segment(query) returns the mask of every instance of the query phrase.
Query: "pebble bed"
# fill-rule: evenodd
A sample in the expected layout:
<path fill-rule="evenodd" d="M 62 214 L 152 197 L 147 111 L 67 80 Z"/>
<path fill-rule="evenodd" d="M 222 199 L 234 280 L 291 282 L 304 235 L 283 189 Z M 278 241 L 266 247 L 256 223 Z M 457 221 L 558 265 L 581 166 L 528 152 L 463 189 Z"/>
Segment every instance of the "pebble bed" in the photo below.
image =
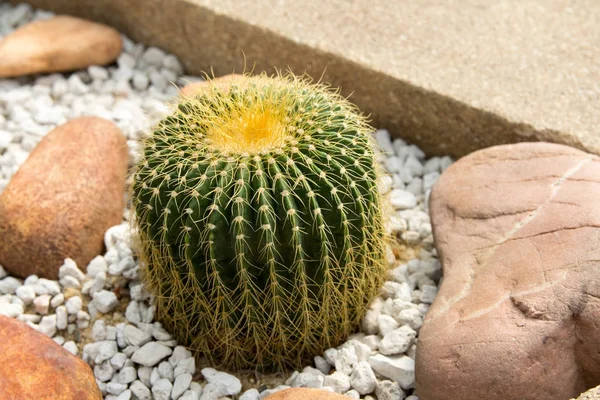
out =
<path fill-rule="evenodd" d="M 262 399 L 275 391 L 290 387 L 324 388 L 357 399 L 379 400 L 418 399 L 414 392 L 414 361 L 419 331 L 425 315 L 437 292 L 441 277 L 441 265 L 436 256 L 426 204 L 431 187 L 452 161 L 449 157 L 426 158 L 420 149 L 399 139 L 391 139 L 387 131 L 379 130 L 374 134 L 381 150 L 380 159 L 390 174 L 383 179 L 382 190 L 389 195 L 394 211 L 387 226 L 397 240 L 389 249 L 390 270 L 380 296 L 374 299 L 358 333 L 351 336 L 346 343 L 314 358 L 314 364 L 263 385 L 260 378 L 248 381 L 245 377 L 198 366 L 190 352 L 176 342 L 154 317 L 153 299 L 141 283 L 137 258 L 130 236 L 128 210 L 124 211 L 123 223 L 108 230 L 105 235 L 106 253 L 95 258 L 86 266 L 77 266 L 73 260 L 66 258 L 55 281 L 31 275 L 24 280 L 10 276 L 0 265 L 0 313 L 25 322 L 89 364 L 106 400 L 149 399 L 214 400 L 225 398 L 248 400 Z M 115 122 L 127 137 L 132 161 L 137 155 L 138 138 L 170 109 L 165 103 L 174 100 L 181 85 L 202 79 L 183 75 L 183 69 L 177 58 L 153 47 L 144 47 L 123 36 L 124 50 L 115 65 L 107 67 L 94 66 L 71 74 L 55 74 L 15 79 L 0 79 L 0 193 L 34 147 L 50 130 L 72 118 L 87 115 L 98 116 Z M 32 20 L 51 17 L 50 13 L 22 4 L 16 6 L 0 3 L 0 37 Z"/>

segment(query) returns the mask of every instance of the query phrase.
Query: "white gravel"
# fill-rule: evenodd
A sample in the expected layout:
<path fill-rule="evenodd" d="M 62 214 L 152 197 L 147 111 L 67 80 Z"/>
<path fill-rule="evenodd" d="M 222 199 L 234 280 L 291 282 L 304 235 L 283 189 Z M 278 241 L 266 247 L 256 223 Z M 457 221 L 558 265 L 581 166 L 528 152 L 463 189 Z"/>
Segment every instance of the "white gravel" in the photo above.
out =
<path fill-rule="evenodd" d="M 419 400 L 414 393 L 414 356 L 423 317 L 436 295 L 441 278 L 441 266 L 434 248 L 430 222 L 426 207 L 431 187 L 452 161 L 449 157 L 427 158 L 417 146 L 393 138 L 384 130 L 378 130 L 374 135 L 381 149 L 380 160 L 390 174 L 383 179 L 381 191 L 388 195 L 395 210 L 388 223 L 388 228 L 401 244 L 420 247 L 417 257 L 404 264 L 397 261 L 390 249 L 388 279 L 378 297 L 374 299 L 361 325 L 361 331 L 351 336 L 345 344 L 315 356 L 314 364 L 292 374 L 283 385 L 260 391 L 253 388 L 242 392 L 241 378 L 210 368 L 200 370 L 204 381 L 192 382 L 196 372 L 196 363 L 190 352 L 177 344 L 159 322 L 154 321 L 153 298 L 140 282 L 136 254 L 126 222 L 111 228 L 105 234 L 106 253 L 93 259 L 86 269 L 67 258 L 54 281 L 32 275 L 23 281 L 11 276 L 0 266 L 0 314 L 19 319 L 51 337 L 71 353 L 81 356 L 91 367 L 106 400 L 147 399 L 215 400 L 227 396 L 244 400 L 262 399 L 275 391 L 290 387 L 313 387 L 343 393 L 352 398 L 387 400 Z M 137 138 L 169 110 L 165 103 L 177 95 L 177 86 L 201 78 L 182 76 L 182 67 L 177 58 L 157 48 L 143 46 L 124 37 L 124 50 L 115 65 L 106 67 L 95 66 L 70 74 L 55 74 L 15 79 L 0 79 L 0 193 L 40 139 L 58 125 L 78 116 L 95 115 L 114 121 L 126 135 L 132 160 L 137 154 Z M 51 14 L 24 5 L 12 6 L 0 2 L 0 37 L 33 19 L 48 18 Z M 91 324 L 91 342 L 82 347 L 81 337 Z M 125 221 L 130 211 L 124 210 Z"/>

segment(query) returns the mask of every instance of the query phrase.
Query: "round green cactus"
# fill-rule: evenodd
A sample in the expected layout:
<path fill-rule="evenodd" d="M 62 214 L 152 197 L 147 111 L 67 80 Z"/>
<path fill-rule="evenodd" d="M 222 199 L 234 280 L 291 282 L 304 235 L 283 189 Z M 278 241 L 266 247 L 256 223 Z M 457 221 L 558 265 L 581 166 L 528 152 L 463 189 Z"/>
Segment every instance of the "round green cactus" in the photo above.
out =
<path fill-rule="evenodd" d="M 350 102 L 325 87 L 291 75 L 271 77 L 263 76 L 237 78 L 230 87 L 208 83 L 208 88 L 185 100 L 143 141 L 143 156 L 137 165 L 131 194 L 134 205 L 144 267 L 144 279 L 156 297 L 158 317 L 180 342 L 207 356 L 213 362 L 235 369 L 295 367 L 341 342 L 357 328 L 370 300 L 376 295 L 384 279 L 385 267 L 382 203 L 378 190 L 379 169 L 371 145 L 371 129 Z"/>

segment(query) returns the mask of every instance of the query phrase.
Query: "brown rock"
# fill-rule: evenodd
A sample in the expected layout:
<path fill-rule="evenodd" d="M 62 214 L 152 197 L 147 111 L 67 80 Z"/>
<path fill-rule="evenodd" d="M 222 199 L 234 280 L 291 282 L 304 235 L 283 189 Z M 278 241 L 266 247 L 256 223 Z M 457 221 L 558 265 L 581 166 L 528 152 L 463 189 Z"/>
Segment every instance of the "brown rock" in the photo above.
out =
<path fill-rule="evenodd" d="M 579 400 L 600 400 L 600 386 L 598 386 L 594 388 L 589 390 L 584 393 L 583 393 L 576 399 Z"/>
<path fill-rule="evenodd" d="M 118 32 L 108 26 L 69 16 L 58 16 L 50 19 L 32 22 L 18 29 L 0 41 L 0 78 L 19 76 L 30 74 L 68 71 L 85 68 L 91 65 L 104 65 L 115 61 L 122 49 L 122 41 Z"/>
<path fill-rule="evenodd" d="M 310 388 L 290 388 L 276 392 L 267 397 L 266 400 L 348 400 L 348 397 L 340 394 L 323 390 Z"/>
<path fill-rule="evenodd" d="M 34 330 L 23 323 L 11 318 L 0 315 L 0 342 L 2 346 L 0 353 L 0 393 L 2 399 L 19 400 L 101 400 L 102 396 L 90 367 L 81 359 L 73 355 L 48 337 Z"/>
<path fill-rule="evenodd" d="M 31 274 L 57 280 L 57 272 L 65 257 L 72 257 L 83 270 L 91 259 L 103 251 L 103 235 L 108 228 L 121 222 L 124 205 L 125 179 L 128 161 L 128 155 L 125 137 L 113 123 L 96 117 L 86 117 L 73 120 L 53 130 L 41 141 L 11 180 L 0 197 L 0 264 L 16 276 L 25 277 Z"/>
<path fill-rule="evenodd" d="M 243 75 L 237 74 L 230 74 L 215 78 L 208 81 L 203 81 L 190 83 L 184 86 L 180 91 L 181 96 L 186 97 L 190 97 L 197 93 L 201 91 L 209 90 L 212 86 L 216 86 L 221 89 L 227 88 L 231 85 L 233 81 L 243 79 Z"/>
<path fill-rule="evenodd" d="M 420 331 L 416 360 L 417 389 L 421 400 L 470 399 L 529 399 L 562 400 L 577 396 L 600 381 L 600 204 L 600 158 L 566 146 L 543 143 L 527 143 L 494 147 L 476 152 L 460 160 L 447 170 L 433 189 L 430 206 L 434 235 L 443 266 L 444 281 Z"/>

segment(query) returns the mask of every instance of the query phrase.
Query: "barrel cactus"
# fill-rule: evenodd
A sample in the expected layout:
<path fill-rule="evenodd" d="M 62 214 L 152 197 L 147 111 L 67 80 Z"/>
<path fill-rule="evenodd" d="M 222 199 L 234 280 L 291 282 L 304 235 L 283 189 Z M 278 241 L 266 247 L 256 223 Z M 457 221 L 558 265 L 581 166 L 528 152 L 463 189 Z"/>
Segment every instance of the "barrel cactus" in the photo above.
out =
<path fill-rule="evenodd" d="M 214 363 L 234 369 L 252 368 L 263 369 L 294 367 L 342 341 L 357 328 L 370 300 L 376 295 L 385 275 L 384 235 L 381 197 L 378 192 L 378 166 L 370 143 L 372 130 L 349 101 L 325 87 L 291 75 L 266 76 L 243 77 L 226 86 L 208 83 L 207 89 L 185 99 L 143 141 L 143 153 L 136 167 L 131 193 L 140 242 L 144 281 L 156 297 L 157 316 L 180 342 L 207 356 Z"/>

